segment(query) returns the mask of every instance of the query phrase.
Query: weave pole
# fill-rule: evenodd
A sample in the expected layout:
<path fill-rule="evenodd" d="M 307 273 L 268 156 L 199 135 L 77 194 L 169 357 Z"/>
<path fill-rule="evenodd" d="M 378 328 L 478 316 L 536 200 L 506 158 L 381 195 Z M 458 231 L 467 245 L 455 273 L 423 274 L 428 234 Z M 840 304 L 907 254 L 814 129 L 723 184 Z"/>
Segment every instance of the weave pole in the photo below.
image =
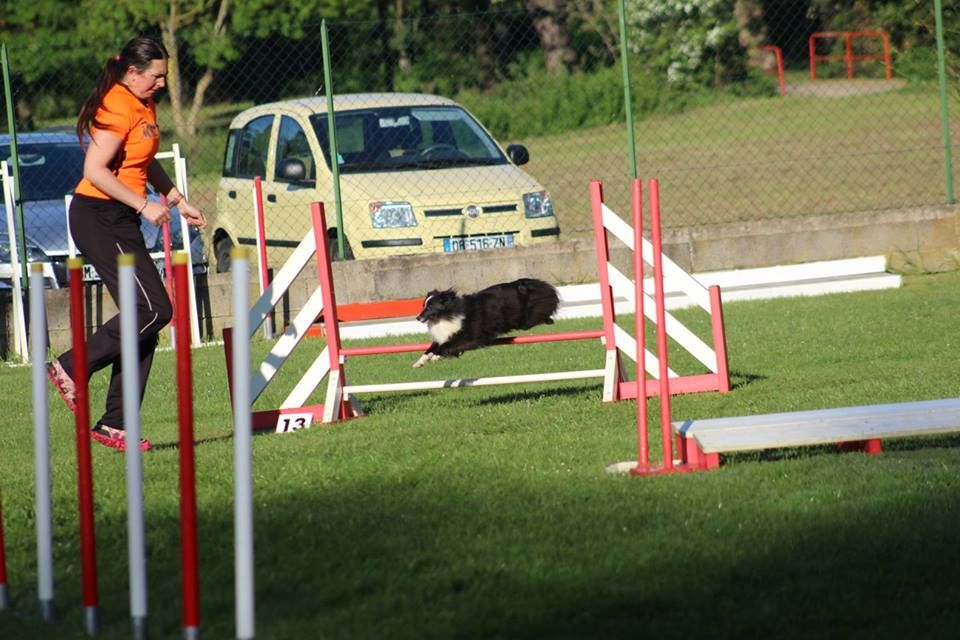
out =
<path fill-rule="evenodd" d="M 255 632 L 253 495 L 252 442 L 252 423 L 249 374 L 251 363 L 249 341 L 243 337 L 249 335 L 248 251 L 242 247 L 235 247 L 231 251 L 233 298 L 233 330 L 240 339 L 232 341 L 232 377 L 234 429 L 234 457 L 235 507 L 234 511 L 236 636 L 238 640 L 253 640 Z"/>
<path fill-rule="evenodd" d="M 45 296 L 43 265 L 36 263 L 31 264 L 29 302 L 31 331 L 33 408 L 34 416 L 34 452 L 37 558 L 37 584 L 39 605 L 42 617 L 47 622 L 53 622 L 55 617 L 54 596 L 51 481 L 50 476 L 50 454 L 49 413 L 45 364 L 47 348 Z"/>
<path fill-rule="evenodd" d="M 0 494 L 0 610 L 7 610 L 10 606 L 10 599 L 7 580 L 6 561 L 5 545 L 3 523 L 2 498 Z"/>
<path fill-rule="evenodd" d="M 139 445 L 141 429 L 140 417 L 139 352 L 139 334 L 137 325 L 135 277 L 135 254 L 120 254 L 118 261 L 122 379 L 122 396 L 124 424 L 128 529 L 128 546 L 130 606 L 133 640 L 147 640 L 147 593 L 145 527 L 142 453 Z"/>
<path fill-rule="evenodd" d="M 174 328 L 176 332 L 176 361 L 178 402 L 180 486 L 181 499 L 180 510 L 182 605 L 183 633 L 185 640 L 198 640 L 200 619 L 195 471 L 192 383 L 189 304 L 176 304 L 174 308 Z M 188 256 L 182 252 L 177 252 L 173 259 L 174 287 L 174 299 L 184 302 L 188 300 L 189 293 L 188 272 Z"/>
<path fill-rule="evenodd" d="M 87 351 L 86 346 L 82 272 L 83 260 L 79 258 L 70 258 L 68 262 L 70 297 L 70 317 L 76 398 L 75 430 L 76 434 L 79 512 L 81 541 L 82 597 L 85 613 L 85 627 L 88 635 L 95 636 L 99 631 L 100 625 L 99 616 L 95 530 L 93 506 L 93 482 L 90 437 Z"/>

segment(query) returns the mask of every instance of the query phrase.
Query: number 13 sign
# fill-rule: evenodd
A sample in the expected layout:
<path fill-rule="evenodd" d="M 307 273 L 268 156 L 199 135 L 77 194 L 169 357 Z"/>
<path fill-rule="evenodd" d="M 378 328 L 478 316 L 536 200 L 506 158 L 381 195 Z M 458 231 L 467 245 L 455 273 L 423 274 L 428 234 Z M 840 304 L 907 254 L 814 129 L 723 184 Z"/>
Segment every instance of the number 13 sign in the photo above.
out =
<path fill-rule="evenodd" d="M 313 417 L 313 413 L 291 413 L 279 415 L 275 430 L 276 433 L 290 433 L 310 428 Z"/>

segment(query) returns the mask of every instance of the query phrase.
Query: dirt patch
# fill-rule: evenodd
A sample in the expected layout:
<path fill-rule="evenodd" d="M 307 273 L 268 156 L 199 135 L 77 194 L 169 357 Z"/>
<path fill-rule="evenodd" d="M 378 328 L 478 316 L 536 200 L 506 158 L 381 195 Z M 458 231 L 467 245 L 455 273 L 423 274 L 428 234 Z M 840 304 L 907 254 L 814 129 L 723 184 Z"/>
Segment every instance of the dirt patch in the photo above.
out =
<path fill-rule="evenodd" d="M 832 98 L 847 97 L 859 95 L 881 93 L 898 90 L 906 85 L 905 79 L 898 79 L 884 80 L 867 79 L 861 80 L 832 79 L 787 85 L 787 92 L 792 95 L 810 96 Z"/>

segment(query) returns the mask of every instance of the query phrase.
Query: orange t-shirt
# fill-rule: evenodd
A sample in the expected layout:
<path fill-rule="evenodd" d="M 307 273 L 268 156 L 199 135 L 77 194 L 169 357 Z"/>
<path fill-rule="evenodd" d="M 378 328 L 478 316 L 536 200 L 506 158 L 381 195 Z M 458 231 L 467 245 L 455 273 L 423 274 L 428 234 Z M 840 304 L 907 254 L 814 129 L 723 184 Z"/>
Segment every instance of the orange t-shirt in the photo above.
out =
<path fill-rule="evenodd" d="M 151 98 L 143 102 L 135 96 L 121 83 L 116 83 L 104 96 L 102 103 L 96 114 L 96 120 L 102 125 L 96 129 L 121 138 L 123 142 L 116 158 L 111 162 L 110 167 L 121 183 L 141 195 L 146 196 L 147 169 L 159 148 L 160 131 L 156 123 L 156 108 Z M 111 199 L 84 177 L 74 191 L 78 194 L 103 199 Z"/>

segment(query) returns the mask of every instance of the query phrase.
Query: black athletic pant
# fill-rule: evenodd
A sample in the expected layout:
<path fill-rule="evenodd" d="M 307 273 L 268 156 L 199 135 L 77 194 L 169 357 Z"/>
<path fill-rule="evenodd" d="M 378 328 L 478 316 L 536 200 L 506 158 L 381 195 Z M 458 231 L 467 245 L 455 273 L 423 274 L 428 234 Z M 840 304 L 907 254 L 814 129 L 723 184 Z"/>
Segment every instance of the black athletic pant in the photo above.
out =
<path fill-rule="evenodd" d="M 119 202 L 75 195 L 70 206 L 70 228 L 75 244 L 86 261 L 94 266 L 114 301 L 119 305 L 117 256 L 124 253 L 136 255 L 135 261 L 137 326 L 140 334 L 139 359 L 140 400 L 142 400 L 160 330 L 172 319 L 172 309 L 168 295 L 156 267 L 146 248 L 140 229 L 140 219 L 133 209 Z M 105 322 L 87 341 L 88 375 L 92 374 L 108 366 L 112 366 L 111 378 L 107 394 L 105 414 L 97 423 L 119 429 L 124 429 L 122 396 L 120 323 L 118 314 Z M 60 363 L 71 378 L 75 378 L 72 350 L 59 356 Z"/>

